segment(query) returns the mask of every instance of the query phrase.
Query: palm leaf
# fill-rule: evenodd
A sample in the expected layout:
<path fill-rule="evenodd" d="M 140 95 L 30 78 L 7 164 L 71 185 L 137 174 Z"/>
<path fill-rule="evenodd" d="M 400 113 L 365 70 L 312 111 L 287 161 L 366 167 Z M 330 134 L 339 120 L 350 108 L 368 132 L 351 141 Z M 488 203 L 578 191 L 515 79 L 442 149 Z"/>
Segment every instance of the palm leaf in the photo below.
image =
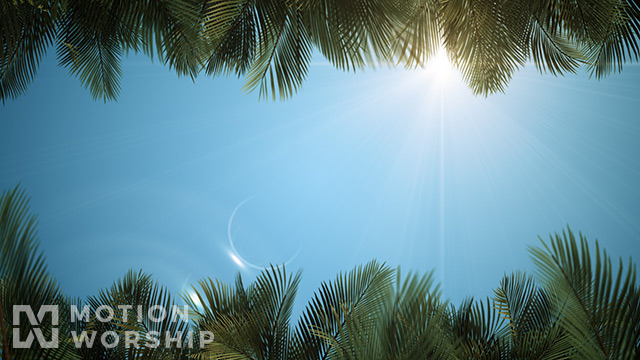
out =
<path fill-rule="evenodd" d="M 565 307 L 563 325 L 569 334 L 572 344 L 580 358 L 599 359 L 631 359 L 638 357 L 638 347 L 640 343 L 640 307 L 638 289 L 635 284 L 636 278 L 635 265 L 630 259 L 626 269 L 621 259 L 615 272 L 609 256 L 601 250 L 597 241 L 593 254 L 586 239 L 581 233 L 577 239 L 572 230 L 568 229 L 561 234 L 550 237 L 549 242 L 542 242 L 542 247 L 529 249 L 537 266 L 540 277 L 548 284 L 559 290 L 560 296 L 557 301 Z"/>
<path fill-rule="evenodd" d="M 455 358 L 455 352 L 449 330 L 449 312 L 446 303 L 441 300 L 439 286 L 434 286 L 433 271 L 422 276 L 409 273 L 404 279 L 399 268 L 396 272 L 396 278 L 394 291 L 390 295 L 384 305 L 385 308 L 376 327 L 376 335 L 380 340 L 382 351 L 375 357 L 381 359 L 395 359 L 399 360 L 422 359 L 450 359 Z"/>
<path fill-rule="evenodd" d="M 272 267 L 261 272 L 253 284 L 245 288 L 240 276 L 237 277 L 235 289 L 218 281 L 208 280 L 200 282 L 200 289 L 195 289 L 195 295 L 203 305 L 198 307 L 192 300 L 190 304 L 194 313 L 198 315 L 197 324 L 198 328 L 213 332 L 215 341 L 204 348 L 204 355 L 227 359 L 285 359 L 294 352 L 292 348 L 290 319 L 301 275 L 300 271 L 294 275 L 287 274 L 284 267 Z"/>
<path fill-rule="evenodd" d="M 601 36 L 602 37 L 589 42 L 585 50 L 589 69 L 592 75 L 599 79 L 613 72 L 618 72 L 622 71 L 623 64 L 629 61 L 638 60 L 640 49 L 638 46 L 638 41 L 640 33 L 640 11 L 637 3 L 620 0 L 611 6 L 609 18 L 605 30 Z"/>
<path fill-rule="evenodd" d="M 134 32 L 124 27 L 118 16 L 120 1 L 71 1 L 60 19 L 59 42 L 57 49 L 58 57 L 61 66 L 68 67 L 71 74 L 78 77 L 84 86 L 88 88 L 93 98 L 101 98 L 105 101 L 114 99 L 118 96 L 120 89 L 120 79 L 122 75 L 121 60 L 123 49 L 124 36 L 135 36 Z"/>
<path fill-rule="evenodd" d="M 295 330 L 295 339 L 300 346 L 298 359 L 327 359 L 335 354 L 336 348 L 333 343 L 325 341 L 328 339 L 339 339 L 341 334 L 345 334 L 345 325 L 355 326 L 368 324 L 358 322 L 358 314 L 365 314 L 370 317 L 379 317 L 383 309 L 382 305 L 388 295 L 392 285 L 394 271 L 388 267 L 376 261 L 372 261 L 349 272 L 339 274 L 333 282 L 323 283 L 308 305 Z M 357 321 L 350 322 L 351 317 Z"/>
<path fill-rule="evenodd" d="M 461 71 L 463 77 L 475 94 L 487 95 L 499 91 L 503 91 L 516 69 L 524 65 L 527 53 L 525 42 L 526 26 L 529 20 L 525 1 L 516 0 L 512 1 L 468 0 L 449 0 L 444 3 L 441 12 L 444 44 L 454 63 Z"/>
<path fill-rule="evenodd" d="M 274 100 L 278 91 L 280 98 L 286 98 L 294 94 L 300 87 L 306 76 L 311 56 L 310 40 L 303 22 L 301 11 L 295 7 L 288 6 L 280 1 L 261 1 L 256 5 L 259 32 L 258 33 L 258 44 L 255 56 L 248 71 L 245 89 L 252 90 L 258 88 L 261 96 L 266 97 L 270 94 Z"/>
<path fill-rule="evenodd" d="M 562 75 L 568 72 L 574 73 L 582 62 L 587 62 L 579 44 L 577 44 L 570 39 L 571 34 L 564 28 L 558 25 L 557 13 L 550 4 L 545 1 L 537 1 L 530 4 L 531 14 L 528 30 L 528 40 L 532 59 L 537 69 L 541 72 L 549 71 L 552 75 Z"/>
<path fill-rule="evenodd" d="M 29 84 L 35 76 L 40 60 L 55 37 L 55 19 L 58 12 L 58 1 L 41 1 L 39 6 L 25 1 L 3 1 L 0 5 L 0 50 L 0 97 L 3 103 L 8 99 L 13 99 L 25 93 Z"/>
<path fill-rule="evenodd" d="M 205 15 L 207 1 L 198 0 L 144 1 L 128 1 L 129 10 L 121 15 L 123 23 L 130 29 L 139 32 L 141 47 L 144 52 L 152 57 L 155 53 L 163 62 L 180 75 L 185 75 L 195 79 L 202 68 L 205 55 L 205 47 L 203 43 L 202 25 Z M 138 50 L 136 43 L 129 46 L 134 50 Z"/>
<path fill-rule="evenodd" d="M 529 277 L 518 271 L 510 276 L 505 276 L 496 290 L 494 298 L 495 306 L 501 316 L 505 321 L 509 330 L 510 348 L 511 357 L 518 359 L 568 359 L 572 351 L 571 343 L 561 325 L 562 309 L 552 300 L 555 296 L 552 291 L 538 287 L 532 277 Z"/>
<path fill-rule="evenodd" d="M 407 67 L 420 66 L 425 64 L 429 57 L 435 54 L 441 48 L 441 34 L 439 14 L 441 5 L 439 1 L 435 0 L 415 0 L 400 3 L 406 8 L 402 13 L 407 14 L 401 18 L 392 43 L 393 51 L 393 55 L 399 63 L 404 63 Z"/>
<path fill-rule="evenodd" d="M 96 314 L 99 309 L 105 306 L 113 310 L 114 316 L 110 322 L 102 322 L 92 316 L 89 320 L 79 319 L 75 325 L 76 337 L 84 331 L 88 333 L 96 332 L 95 339 L 99 339 L 107 332 L 112 331 L 122 337 L 117 346 L 113 347 L 107 347 L 99 341 L 95 341 L 92 346 L 82 346 L 78 350 L 84 359 L 132 359 L 136 358 L 155 359 L 187 359 L 198 349 L 197 332 L 194 343 L 189 344 L 187 337 L 190 325 L 174 307 L 175 303 L 166 288 L 160 286 L 152 280 L 150 275 L 139 272 L 128 271 L 123 278 L 115 282 L 110 288 L 103 290 L 96 296 L 90 297 L 85 304 L 78 303 L 76 306 L 81 310 L 86 306 L 90 314 Z M 138 346 L 127 346 L 124 341 L 125 331 L 133 331 L 139 336 Z M 151 319 L 148 312 L 157 306 L 166 311 L 167 315 L 163 320 Z M 182 339 L 176 342 L 172 340 L 167 347 L 166 336 Z"/>
<path fill-rule="evenodd" d="M 452 307 L 451 309 L 452 315 L 450 328 L 453 338 L 453 343 L 458 352 L 458 357 L 465 359 L 473 359 L 494 360 L 509 359 L 509 345 L 506 336 L 508 330 L 504 325 L 504 321 L 493 306 L 491 300 L 487 299 L 483 302 L 475 301 L 472 299 L 466 299 L 458 308 Z"/>
<path fill-rule="evenodd" d="M 235 1 L 211 2 L 207 4 L 204 23 L 204 39 L 209 49 L 210 54 L 206 64 L 206 71 L 209 75 L 213 75 L 234 73 L 239 76 L 247 71 L 250 66 L 256 50 L 256 39 L 255 28 L 257 23 L 254 1 L 250 0 L 237 0 Z"/>
<path fill-rule="evenodd" d="M 13 305 L 29 305 L 34 312 L 38 312 L 41 306 L 48 305 L 58 306 L 61 311 L 60 318 L 64 319 L 67 302 L 57 283 L 48 272 L 43 254 L 39 250 L 39 244 L 36 238 L 36 219 L 29 211 L 29 200 L 20 188 L 16 187 L 11 191 L 4 191 L 0 199 L 0 352 L 5 359 L 33 359 L 40 358 L 73 359 L 78 357 L 68 340 L 67 324 L 63 321 L 58 326 L 59 335 L 57 348 L 41 348 L 35 340 L 30 348 L 13 348 L 14 327 L 19 330 L 19 334 L 24 337 L 33 330 L 28 321 L 21 319 L 19 327 L 15 326 L 19 320 L 13 318 Z M 37 327 L 43 331 L 45 339 L 49 340 L 53 325 L 49 316 Z"/>

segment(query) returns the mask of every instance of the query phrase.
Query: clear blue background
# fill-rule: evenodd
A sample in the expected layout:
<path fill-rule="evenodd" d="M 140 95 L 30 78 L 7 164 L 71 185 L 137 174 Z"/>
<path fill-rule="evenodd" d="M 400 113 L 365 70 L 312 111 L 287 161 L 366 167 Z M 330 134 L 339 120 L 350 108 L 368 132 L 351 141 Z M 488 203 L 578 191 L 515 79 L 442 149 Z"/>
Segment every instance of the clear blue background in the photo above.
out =
<path fill-rule="evenodd" d="M 257 266 L 292 260 L 288 268 L 305 270 L 298 304 L 301 308 L 321 282 L 374 258 L 415 271 L 435 270 L 446 296 L 456 302 L 468 295 L 489 296 L 503 274 L 518 269 L 533 270 L 526 247 L 569 224 L 591 239 L 597 238 L 615 256 L 640 258 L 640 115 L 640 66 L 628 65 L 622 73 L 598 82 L 583 73 L 562 78 L 539 75 L 531 65 L 516 74 L 505 94 L 476 98 L 456 78 L 440 85 L 429 69 L 416 71 L 381 69 L 356 74 L 339 72 L 316 58 L 302 91 L 288 102 L 260 102 L 256 93 L 244 94 L 241 80 L 201 77 L 195 84 L 140 56 L 125 60 L 121 95 L 117 103 L 97 101 L 49 55 L 27 95 L 0 107 L 0 187 L 7 190 L 19 183 L 32 197 L 32 210 L 40 216 L 39 234 L 50 268 L 70 296 L 93 295 L 132 268 L 145 270 L 177 293 L 204 276 L 231 281 L 238 270 L 251 279 L 258 271 L 234 262 L 226 230 L 233 210 L 243 201 L 230 227 L 238 255 Z"/>

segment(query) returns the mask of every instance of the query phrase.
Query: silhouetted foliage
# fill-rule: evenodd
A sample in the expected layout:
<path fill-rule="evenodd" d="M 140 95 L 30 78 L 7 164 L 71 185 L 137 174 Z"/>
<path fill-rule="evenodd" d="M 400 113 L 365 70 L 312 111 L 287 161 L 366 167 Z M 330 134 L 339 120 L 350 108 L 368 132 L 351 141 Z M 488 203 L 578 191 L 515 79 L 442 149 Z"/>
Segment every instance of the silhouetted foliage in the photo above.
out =
<path fill-rule="evenodd" d="M 141 52 L 159 59 L 179 74 L 195 78 L 202 72 L 212 76 L 229 74 L 246 77 L 246 90 L 258 89 L 262 97 L 287 98 L 299 89 L 306 78 L 313 52 L 317 51 L 339 70 L 354 70 L 377 64 L 403 65 L 409 67 L 422 66 L 441 47 L 445 48 L 450 58 L 474 93 L 485 95 L 504 90 L 515 71 L 530 61 L 541 71 L 557 75 L 574 72 L 583 64 L 596 79 L 621 70 L 624 63 L 639 59 L 640 6 L 635 0 L 287 0 L 8 0 L 0 2 L 0 97 L 3 102 L 23 94 L 34 77 L 40 61 L 49 47 L 55 45 L 60 65 L 65 67 L 89 89 L 93 97 L 108 100 L 116 99 L 120 91 L 121 57 L 130 52 Z"/>
<path fill-rule="evenodd" d="M 504 276 L 492 297 L 478 301 L 470 298 L 456 307 L 444 299 L 431 274 L 407 274 L 374 260 L 322 284 L 298 319 L 292 323 L 293 307 L 302 272 L 289 273 L 282 267 L 271 267 L 261 272 L 253 283 L 246 285 L 239 274 L 232 285 L 213 279 L 202 279 L 191 294 L 182 296 L 190 308 L 191 321 L 175 320 L 151 321 L 148 311 L 157 305 L 167 308 L 175 304 L 168 291 L 142 272 L 131 272 L 84 303 L 93 314 L 102 306 L 131 306 L 129 316 L 118 310 L 109 322 L 99 321 L 95 317 L 71 323 L 66 312 L 61 318 L 58 349 L 42 349 L 35 343 L 29 349 L 15 349 L 12 345 L 13 318 L 10 309 L 15 305 L 30 305 L 37 310 L 41 305 L 81 306 L 81 302 L 66 298 L 48 272 L 35 238 L 35 220 L 28 210 L 28 201 L 20 188 L 3 193 L 0 202 L 0 345 L 0 353 L 4 359 L 303 359 L 385 359 L 637 359 L 640 355 L 640 290 L 636 281 L 636 269 L 633 261 L 613 267 L 610 257 L 596 244 L 593 252 L 583 235 L 576 236 L 569 228 L 530 249 L 537 271 L 537 280 L 521 272 Z M 127 346 L 123 340 L 110 349 L 96 341 L 95 346 L 75 348 L 72 333 L 84 331 L 101 335 L 111 331 L 121 336 L 129 330 L 142 335 L 138 347 Z M 168 346 L 153 347 L 152 332 L 169 333 L 172 338 L 187 330 L 197 334 L 207 331 L 215 335 L 212 343 L 189 347 L 186 341 L 172 343 Z M 39 325 L 46 335 L 50 334 L 52 326 L 46 322 Z M 29 324 L 21 325 L 21 331 L 31 331 Z"/>

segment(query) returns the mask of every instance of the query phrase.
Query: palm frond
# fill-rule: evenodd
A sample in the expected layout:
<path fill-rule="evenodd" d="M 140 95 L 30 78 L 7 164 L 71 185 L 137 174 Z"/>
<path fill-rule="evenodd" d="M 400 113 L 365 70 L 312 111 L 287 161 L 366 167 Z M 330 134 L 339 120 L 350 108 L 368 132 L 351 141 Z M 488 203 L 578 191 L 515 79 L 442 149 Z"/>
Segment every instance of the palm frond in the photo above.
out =
<path fill-rule="evenodd" d="M 415 0 L 400 2 L 404 9 L 399 13 L 407 15 L 398 20 L 398 26 L 391 45 L 393 49 L 393 57 L 397 59 L 398 63 L 403 64 L 408 67 L 421 66 L 425 64 L 429 57 L 435 54 L 441 48 L 441 35 L 440 22 L 438 16 L 441 5 L 439 0 Z"/>
<path fill-rule="evenodd" d="M 20 95 L 24 94 L 35 75 L 41 59 L 53 41 L 56 33 L 55 20 L 59 10 L 58 1 L 41 1 L 39 6 L 25 1 L 3 1 L 0 5 L 0 53 L 0 97 L 3 103 L 8 99 L 14 99 Z"/>
<path fill-rule="evenodd" d="M 206 7 L 203 36 L 210 53 L 206 63 L 206 71 L 208 75 L 228 74 L 233 73 L 239 76 L 243 74 L 249 69 L 256 50 L 256 38 L 255 29 L 257 21 L 255 11 L 254 1 L 248 0 L 235 0 L 237 1 L 215 2 L 208 3 Z"/>
<path fill-rule="evenodd" d="M 310 38 L 304 25 L 301 11 L 295 7 L 284 4 L 280 1 L 261 1 L 256 7 L 258 23 L 258 43 L 254 59 L 248 71 L 245 89 L 252 90 L 258 88 L 261 96 L 266 97 L 270 96 L 275 100 L 277 91 L 281 100 L 292 96 L 300 87 L 306 76 L 311 56 L 311 49 Z"/>
<path fill-rule="evenodd" d="M 218 281 L 208 280 L 200 282 L 200 288 L 193 291 L 203 306 L 197 306 L 192 300 L 190 304 L 194 313 L 198 315 L 197 324 L 199 329 L 213 332 L 215 341 L 204 348 L 204 354 L 225 359 L 285 359 L 292 351 L 290 320 L 296 293 L 301 276 L 300 272 L 293 275 L 288 274 L 284 267 L 272 267 L 261 272 L 253 284 L 245 288 L 240 276 L 238 275 L 234 289 Z"/>
<path fill-rule="evenodd" d="M 530 6 L 531 12 L 530 23 L 528 29 L 528 40 L 531 56 L 536 68 L 541 72 L 549 71 L 552 75 L 562 75 L 568 72 L 574 73 L 580 65 L 580 64 L 586 62 L 580 43 L 573 42 L 570 37 L 572 34 L 558 24 L 557 13 L 547 1 L 535 1 Z"/>
<path fill-rule="evenodd" d="M 454 63 L 461 71 L 463 77 L 474 93 L 484 95 L 504 90 L 516 69 L 524 65 L 526 58 L 525 36 L 528 20 L 528 14 L 526 10 L 526 1 L 517 0 L 511 1 L 471 0 L 450 0 L 443 3 L 440 16 L 443 30 L 444 44 Z"/>
<path fill-rule="evenodd" d="M 95 99 L 100 98 L 105 101 L 116 99 L 120 91 L 120 79 L 122 75 L 121 60 L 125 39 L 136 34 L 125 27 L 118 16 L 120 1 L 74 1 L 69 3 L 60 20 L 57 52 L 60 65 L 69 68 L 71 74 L 78 77 L 83 85 L 89 89 L 91 94 Z"/>
<path fill-rule="evenodd" d="M 339 274 L 333 282 L 323 283 L 308 305 L 296 328 L 295 339 L 300 345 L 299 359 L 328 359 L 336 351 L 336 347 L 325 339 L 337 339 L 341 334 L 345 334 L 345 325 L 349 324 L 356 326 L 358 322 L 349 322 L 350 318 L 358 319 L 354 314 L 366 314 L 366 316 L 375 317 L 379 316 L 383 308 L 382 306 L 391 289 L 394 271 L 385 265 L 372 261 L 349 272 Z M 324 339 L 317 336 L 324 333 Z"/>
<path fill-rule="evenodd" d="M 376 358 L 385 359 L 409 360 L 414 359 L 455 359 L 455 352 L 449 330 L 450 314 L 446 302 L 441 300 L 439 285 L 434 285 L 433 271 L 421 276 L 409 273 L 404 279 L 399 268 L 396 273 L 395 288 L 385 303 L 381 318 L 376 328 L 376 334 L 381 344 L 381 351 Z"/>
<path fill-rule="evenodd" d="M 362 68 L 367 65 L 373 65 L 377 62 L 388 63 L 392 61 L 394 53 L 390 43 L 397 37 L 397 32 L 400 27 L 398 21 L 410 19 L 409 9 L 415 10 L 401 1 L 377 0 L 347 0 L 341 1 L 319 0 L 313 2 L 312 6 L 304 9 L 304 17 L 311 41 L 317 47 L 321 54 L 337 68 L 343 70 L 354 70 Z"/>
<path fill-rule="evenodd" d="M 542 242 L 542 247 L 529 249 L 537 266 L 540 277 L 548 284 L 557 289 L 562 296 L 557 300 L 564 308 L 563 326 L 567 331 L 573 346 L 580 358 L 601 359 L 631 359 L 638 356 L 638 347 L 640 343 L 640 300 L 636 280 L 636 266 L 630 259 L 626 269 L 621 259 L 615 272 L 609 255 L 601 250 L 596 240 L 595 252 L 591 252 L 587 239 L 580 233 L 578 239 L 569 228 L 560 235 L 551 236 L 548 242 Z"/>
<path fill-rule="evenodd" d="M 594 41 L 589 41 L 585 51 L 589 69 L 592 75 L 599 79 L 613 72 L 621 72 L 624 63 L 628 61 L 637 61 L 640 51 L 638 44 L 640 33 L 640 11 L 637 3 L 621 0 L 611 5 L 610 14 L 604 32 Z"/>
<path fill-rule="evenodd" d="M 482 302 L 474 300 L 471 298 L 465 300 L 458 308 L 452 307 L 451 311 L 453 315 L 451 319 L 451 332 L 453 336 L 453 343 L 458 351 L 458 357 L 466 359 L 475 359 L 494 360 L 509 359 L 509 346 L 507 336 L 508 330 L 504 325 L 504 321 L 494 307 L 491 300 L 487 299 Z"/>
<path fill-rule="evenodd" d="M 42 306 L 51 305 L 64 309 L 68 303 L 56 282 L 49 273 L 43 255 L 39 249 L 39 243 L 36 237 L 36 217 L 29 212 L 29 200 L 19 186 L 10 191 L 5 191 L 0 198 L 0 351 L 5 359 L 38 358 L 72 359 L 77 358 L 67 336 L 67 324 L 63 321 L 58 325 L 59 333 L 57 348 L 43 348 L 35 341 L 30 348 L 13 348 L 14 327 L 19 330 L 18 335 L 24 338 L 35 328 L 23 318 L 18 327 L 18 319 L 13 319 L 13 305 L 28 305 L 33 312 L 38 312 Z M 37 327 L 43 332 L 45 340 L 51 339 L 53 325 L 51 317 L 46 317 Z"/>
<path fill-rule="evenodd" d="M 206 13 L 207 1 L 199 0 L 143 1 L 138 0 L 126 2 L 130 9 L 122 14 L 123 23 L 130 29 L 139 33 L 140 45 L 144 53 L 152 57 L 156 54 L 159 58 L 179 75 L 189 76 L 192 80 L 196 78 L 203 66 L 206 49 L 203 42 L 202 26 Z M 132 50 L 138 51 L 138 46 L 134 43 L 129 46 Z"/>
<path fill-rule="evenodd" d="M 511 357 L 521 359 L 566 359 L 572 352 L 572 347 L 565 330 L 561 326 L 562 311 L 553 300 L 556 295 L 551 291 L 538 287 L 533 279 L 520 272 L 517 272 L 509 276 L 505 276 L 496 290 L 494 298 L 495 306 L 501 316 L 505 321 L 509 331 L 509 341 Z"/>
<path fill-rule="evenodd" d="M 175 303 L 167 290 L 152 280 L 151 276 L 140 272 L 128 271 L 123 278 L 115 282 L 110 288 L 102 290 L 97 296 L 90 297 L 85 304 L 80 303 L 76 305 L 82 312 L 87 306 L 88 314 L 97 314 L 100 309 L 106 307 L 112 310 L 113 320 L 104 322 L 92 316 L 89 320 L 80 319 L 74 324 L 77 338 L 83 331 L 87 334 L 95 333 L 95 338 L 100 339 L 106 332 L 113 332 L 122 337 L 116 346 L 108 347 L 99 341 L 94 341 L 91 347 L 84 342 L 78 351 L 84 359 L 131 359 L 137 358 L 154 359 L 188 359 L 198 348 L 198 332 L 193 332 L 191 345 L 188 336 L 191 329 L 188 319 L 182 318 L 188 315 L 184 308 L 177 309 Z M 124 340 L 127 331 L 134 332 L 139 338 L 136 346 L 126 344 Z M 167 337 L 179 340 L 167 343 Z M 150 318 L 150 311 L 154 314 L 154 318 Z M 162 318 L 161 313 L 167 315 Z"/>

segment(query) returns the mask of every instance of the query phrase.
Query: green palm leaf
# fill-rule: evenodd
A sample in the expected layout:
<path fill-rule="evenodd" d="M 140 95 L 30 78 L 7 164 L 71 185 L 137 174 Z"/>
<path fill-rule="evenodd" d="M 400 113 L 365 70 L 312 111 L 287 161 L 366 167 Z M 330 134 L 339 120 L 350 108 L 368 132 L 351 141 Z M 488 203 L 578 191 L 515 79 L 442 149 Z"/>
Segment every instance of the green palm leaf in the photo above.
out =
<path fill-rule="evenodd" d="M 129 29 L 125 28 L 118 15 L 121 10 L 117 1 L 72 1 L 60 19 L 59 42 L 57 49 L 58 58 L 61 65 L 69 68 L 71 74 L 78 77 L 84 86 L 88 88 L 94 98 L 101 98 L 105 101 L 114 99 L 118 96 L 120 89 L 120 79 L 122 75 L 121 58 L 124 50 L 123 43 L 134 42 L 128 38 L 136 34 Z"/>
<path fill-rule="evenodd" d="M 526 27 L 529 19 L 525 1 L 516 0 L 512 1 L 466 0 L 449 0 L 444 3 L 440 14 L 443 30 L 444 44 L 454 62 L 461 71 L 463 77 L 474 93 L 485 95 L 499 91 L 503 91 L 516 69 L 524 65 L 527 49 L 523 46 Z"/>
<path fill-rule="evenodd" d="M 549 360 L 562 359 L 568 359 L 573 349 L 565 331 L 561 325 L 562 309 L 557 307 L 553 300 L 554 294 L 546 289 L 537 287 L 533 278 L 518 272 L 509 276 L 505 276 L 496 290 L 494 298 L 495 306 L 501 316 L 505 321 L 509 332 L 510 356 L 514 359 L 545 359 Z"/>
<path fill-rule="evenodd" d="M 452 307 L 451 311 L 453 315 L 451 319 L 451 332 L 453 336 L 453 343 L 457 350 L 459 358 L 468 359 L 498 360 L 505 359 L 509 359 L 509 346 L 507 336 L 509 330 L 504 325 L 505 323 L 494 307 L 491 300 L 487 299 L 483 302 L 466 299 L 458 308 Z"/>
<path fill-rule="evenodd" d="M 588 242 L 580 233 L 578 238 L 568 229 L 561 234 L 550 237 L 549 242 L 543 242 L 542 247 L 530 249 L 534 261 L 537 266 L 540 276 L 546 283 L 557 289 L 560 295 L 556 301 L 563 307 L 563 327 L 567 330 L 572 344 L 580 358 L 599 359 L 632 359 L 639 356 L 640 332 L 640 298 L 637 286 L 635 265 L 630 260 L 626 268 L 621 259 L 615 271 L 609 256 L 601 250 L 596 240 L 595 252 L 591 252 Z"/>
<path fill-rule="evenodd" d="M 596 41 L 590 41 L 586 47 L 586 52 L 588 67 L 592 74 L 597 78 L 601 78 L 615 71 L 619 72 L 622 71 L 623 64 L 628 61 L 637 61 L 640 51 L 638 45 L 638 41 L 640 34 L 640 11 L 637 3 L 621 0 L 611 5 L 608 21 L 605 26 L 605 30 L 599 36 Z"/>
<path fill-rule="evenodd" d="M 55 19 L 59 10 L 57 1 L 41 1 L 41 6 L 36 6 L 25 1 L 3 1 L 0 5 L 0 48 L 0 98 L 4 102 L 8 99 L 13 99 L 25 93 L 28 86 L 35 75 L 40 61 L 48 47 L 53 42 L 55 35 Z"/>
<path fill-rule="evenodd" d="M 384 310 L 375 327 L 375 331 L 369 339 L 376 337 L 381 344 L 381 351 L 374 357 L 378 359 L 395 359 L 399 360 L 422 359 L 456 359 L 455 351 L 449 329 L 450 314 L 446 303 L 441 300 L 439 286 L 434 286 L 433 272 L 420 276 L 411 273 L 403 278 L 399 268 L 396 273 L 395 287 L 384 304 Z"/>
<path fill-rule="evenodd" d="M 553 11 L 553 7 L 545 1 L 538 1 L 531 4 L 531 13 L 530 22 L 528 28 L 528 40 L 532 59 L 537 69 L 541 72 L 548 71 L 552 74 L 557 75 L 562 75 L 568 72 L 574 73 L 581 63 L 586 61 L 579 44 L 577 44 L 570 39 L 571 33 L 564 28 L 558 25 L 557 11 Z"/>
<path fill-rule="evenodd" d="M 99 339 L 106 331 L 113 331 L 124 337 L 126 331 L 135 331 L 140 338 L 138 346 L 128 346 L 121 340 L 115 348 L 106 348 L 96 341 L 94 347 L 81 349 L 84 358 L 129 359 L 139 358 L 150 359 L 187 359 L 192 355 L 193 349 L 198 350 L 197 339 L 190 348 L 187 337 L 188 331 L 192 330 L 189 323 L 173 310 L 175 304 L 168 290 L 152 280 L 151 276 L 140 272 L 128 271 L 123 278 L 115 282 L 110 288 L 103 290 L 97 295 L 88 299 L 87 304 L 91 309 L 90 313 L 94 314 L 102 306 L 108 306 L 115 311 L 114 320 L 104 323 L 93 320 L 79 324 L 80 330 L 96 331 Z M 157 306 L 167 311 L 167 316 L 161 321 L 149 318 L 149 310 Z M 165 341 L 167 336 L 174 338 L 181 338 L 181 341 L 168 343 Z M 152 338 L 153 333 L 160 334 L 158 338 L 159 344 L 155 344 Z M 122 306 L 131 307 L 127 310 L 126 319 Z M 195 339 L 199 338 L 195 332 Z"/>
<path fill-rule="evenodd" d="M 169 0 L 159 1 L 131 0 L 125 3 L 130 9 L 120 14 L 126 27 L 139 33 L 140 46 L 136 42 L 127 45 L 136 52 L 141 47 L 144 52 L 152 57 L 155 53 L 163 62 L 180 75 L 190 76 L 194 80 L 203 67 L 206 50 L 203 44 L 202 24 L 206 13 L 207 2 L 200 0 Z"/>
<path fill-rule="evenodd" d="M 284 4 L 280 1 L 262 1 L 256 6 L 259 31 L 258 32 L 258 44 L 255 56 L 248 71 L 245 89 L 252 90 L 258 88 L 261 96 L 266 98 L 270 93 L 274 100 L 278 91 L 280 98 L 286 98 L 294 94 L 299 88 L 306 76 L 311 56 L 310 38 L 304 25 L 301 11 L 295 7 Z"/>
<path fill-rule="evenodd" d="M 439 15 L 441 4 L 439 0 L 420 0 L 418 1 L 412 1 L 400 2 L 404 9 L 399 13 L 407 14 L 398 20 L 398 28 L 392 41 L 393 51 L 393 55 L 399 63 L 404 63 L 407 67 L 420 66 L 424 65 L 430 56 L 434 55 L 441 46 L 441 33 Z"/>
<path fill-rule="evenodd" d="M 75 351 L 68 340 L 68 324 L 63 320 L 68 301 L 62 293 L 57 283 L 48 272 L 43 255 L 39 250 L 39 244 L 36 238 L 36 219 L 29 211 L 29 200 L 20 188 L 16 187 L 13 191 L 5 191 L 0 198 L 0 352 L 3 359 L 76 359 Z M 58 348 L 41 348 L 35 340 L 30 348 L 13 348 L 14 325 L 23 339 L 34 329 L 23 317 L 18 328 L 17 323 L 18 319 L 13 318 L 13 305 L 29 305 L 34 312 L 38 312 L 41 306 L 48 305 L 58 306 L 61 311 L 60 316 Z M 45 339 L 49 341 L 53 325 L 49 316 L 37 327 L 43 331 Z"/>
<path fill-rule="evenodd" d="M 237 0 L 236 1 L 214 2 L 207 4 L 204 25 L 204 39 L 210 51 L 206 64 L 206 72 L 210 75 L 226 74 L 233 73 L 239 76 L 243 74 L 249 69 L 256 50 L 256 36 L 255 32 L 256 18 L 254 0 Z"/>
<path fill-rule="evenodd" d="M 345 332 L 345 326 L 368 326 L 368 324 L 357 322 L 364 316 L 375 317 L 380 316 L 383 310 L 382 306 L 391 289 L 394 273 L 392 269 L 376 261 L 372 261 L 349 272 L 339 274 L 333 282 L 323 283 L 308 305 L 296 328 L 295 339 L 300 345 L 299 359 L 327 359 L 335 355 L 341 349 L 331 342 L 339 339 Z M 355 323 L 349 319 L 356 319 Z"/>
<path fill-rule="evenodd" d="M 204 349 L 203 355 L 226 359 L 287 359 L 294 351 L 291 339 L 290 319 L 298 286 L 301 276 L 300 272 L 293 275 L 287 274 L 285 268 L 272 267 L 261 272 L 253 284 L 245 288 L 239 275 L 233 288 L 218 281 L 208 280 L 200 282 L 200 289 L 193 289 L 202 306 L 196 305 L 192 299 L 190 304 L 194 312 L 198 316 L 197 325 L 199 329 L 213 332 L 215 340 Z"/>

